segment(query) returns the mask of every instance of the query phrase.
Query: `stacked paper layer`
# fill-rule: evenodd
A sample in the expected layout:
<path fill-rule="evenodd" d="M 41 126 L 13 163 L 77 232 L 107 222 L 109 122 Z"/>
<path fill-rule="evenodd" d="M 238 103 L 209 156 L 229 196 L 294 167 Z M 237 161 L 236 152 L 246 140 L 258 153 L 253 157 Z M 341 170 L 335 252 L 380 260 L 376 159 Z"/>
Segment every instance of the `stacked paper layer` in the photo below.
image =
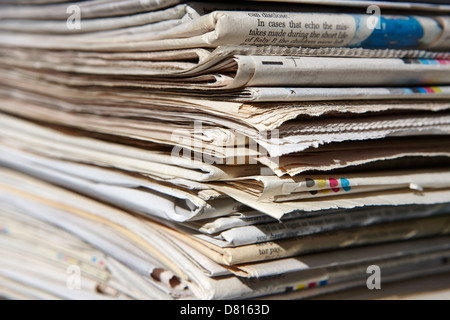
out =
<path fill-rule="evenodd" d="M 355 288 L 368 288 L 423 277 L 447 277 L 450 270 L 450 86 L 450 6 L 444 4 L 349 1 L 302 1 L 196 2 L 144 0 L 96 0 L 77 2 L 65 0 L 0 1 L 0 297 L 24 299 L 186 299 L 311 298 Z"/>

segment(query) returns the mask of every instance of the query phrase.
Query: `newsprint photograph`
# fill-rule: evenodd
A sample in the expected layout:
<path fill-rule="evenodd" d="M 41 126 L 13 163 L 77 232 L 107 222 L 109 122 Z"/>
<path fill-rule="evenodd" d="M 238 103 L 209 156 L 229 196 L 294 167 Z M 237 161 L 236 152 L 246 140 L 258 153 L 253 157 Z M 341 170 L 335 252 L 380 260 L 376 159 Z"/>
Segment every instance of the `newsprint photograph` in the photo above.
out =
<path fill-rule="evenodd" d="M 169 315 L 198 318 L 276 316 L 279 303 L 319 300 L 450 300 L 450 1 L 283 0 L 195 1 L 167 0 L 0 0 L 0 301 L 41 300 L 141 300 L 162 302 Z"/>

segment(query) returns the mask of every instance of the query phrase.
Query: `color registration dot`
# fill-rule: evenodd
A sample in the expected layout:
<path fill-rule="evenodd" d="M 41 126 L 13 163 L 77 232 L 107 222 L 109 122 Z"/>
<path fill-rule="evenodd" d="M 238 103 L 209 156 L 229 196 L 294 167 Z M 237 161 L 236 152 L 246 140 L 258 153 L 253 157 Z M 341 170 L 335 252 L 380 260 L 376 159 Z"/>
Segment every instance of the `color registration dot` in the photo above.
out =
<path fill-rule="evenodd" d="M 430 87 L 430 89 L 432 89 L 434 93 L 442 93 L 443 92 L 441 88 L 439 87 Z"/>
<path fill-rule="evenodd" d="M 335 188 L 339 186 L 339 184 L 338 180 L 331 178 L 330 177 L 329 182 L 331 188 Z"/>
<path fill-rule="evenodd" d="M 313 282 L 314 283 L 310 283 L 308 286 L 308 288 L 315 288 L 317 285 L 317 283 Z"/>
<path fill-rule="evenodd" d="M 324 280 L 320 282 L 319 285 L 320 286 L 326 286 L 328 284 L 328 280 Z"/>
<path fill-rule="evenodd" d="M 343 189 L 347 192 L 351 191 L 352 187 L 351 189 L 350 184 L 349 180 L 348 180 L 344 178 L 342 178 L 341 181 L 341 185 Z"/>
<path fill-rule="evenodd" d="M 319 179 L 317 180 L 319 188 L 323 188 L 327 187 L 327 181 L 323 179 Z"/>

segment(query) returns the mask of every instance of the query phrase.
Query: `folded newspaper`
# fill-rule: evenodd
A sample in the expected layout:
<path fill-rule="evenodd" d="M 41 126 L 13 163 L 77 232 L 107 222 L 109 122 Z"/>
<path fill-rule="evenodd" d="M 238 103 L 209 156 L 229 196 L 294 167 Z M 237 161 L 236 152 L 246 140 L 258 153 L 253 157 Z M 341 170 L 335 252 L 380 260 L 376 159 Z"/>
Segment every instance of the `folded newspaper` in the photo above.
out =
<path fill-rule="evenodd" d="M 449 273 L 450 240 L 450 5 L 432 2 L 286 0 L 282 1 L 226 1 L 93 0 L 77 2 L 68 0 L 0 0 L 0 248 L 0 299 L 163 299 L 307 299 L 368 287 L 368 270 L 375 265 L 382 271 L 382 285 L 419 277 L 442 277 Z"/>

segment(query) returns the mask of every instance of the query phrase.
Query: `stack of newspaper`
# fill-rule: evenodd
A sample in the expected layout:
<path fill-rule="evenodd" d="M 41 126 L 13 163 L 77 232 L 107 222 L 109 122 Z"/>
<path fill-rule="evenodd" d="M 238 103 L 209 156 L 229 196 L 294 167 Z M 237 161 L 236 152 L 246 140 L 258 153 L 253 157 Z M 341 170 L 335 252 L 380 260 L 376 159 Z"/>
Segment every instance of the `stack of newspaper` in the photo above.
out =
<path fill-rule="evenodd" d="M 358 287 L 377 289 L 388 283 L 425 276 L 444 276 L 450 272 L 450 63 L 450 6 L 436 2 L 340 1 L 230 1 L 187 2 L 176 0 L 1 0 L 0 13 L 0 297 L 24 299 L 185 299 L 308 298 Z"/>

